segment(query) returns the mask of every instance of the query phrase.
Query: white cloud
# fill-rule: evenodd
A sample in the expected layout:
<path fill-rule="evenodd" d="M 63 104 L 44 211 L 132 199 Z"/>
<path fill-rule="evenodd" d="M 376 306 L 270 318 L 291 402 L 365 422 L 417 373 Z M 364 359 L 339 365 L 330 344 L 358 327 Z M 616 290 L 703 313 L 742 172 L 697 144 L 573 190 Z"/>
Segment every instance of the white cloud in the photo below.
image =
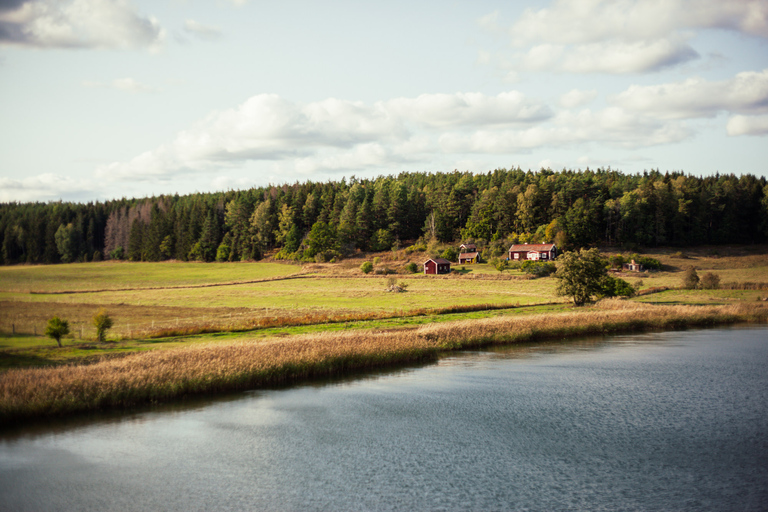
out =
<path fill-rule="evenodd" d="M 632 86 L 618 95 L 608 98 L 611 103 L 628 110 L 657 116 L 661 118 L 677 119 L 711 117 L 723 111 L 746 114 L 751 114 L 768 112 L 768 69 L 761 72 L 741 72 L 732 79 L 724 81 L 709 81 L 699 78 L 691 78 L 681 82 L 647 86 Z"/>
<path fill-rule="evenodd" d="M 122 91 L 133 93 L 148 93 L 159 92 L 160 89 L 148 86 L 140 83 L 132 78 L 120 78 L 107 83 L 91 81 L 85 81 L 81 84 L 86 87 L 99 88 L 111 88 Z"/>
<path fill-rule="evenodd" d="M 300 172 L 311 172 L 316 169 L 341 170 L 375 166 L 408 158 L 409 154 L 424 153 L 435 147 L 434 138 L 429 135 L 431 131 L 448 129 L 461 130 L 477 126 L 499 127 L 531 124 L 545 120 L 553 115 L 547 107 L 514 91 L 493 96 L 471 93 L 422 95 L 416 98 L 399 98 L 370 105 L 360 102 L 329 99 L 304 105 L 295 104 L 276 95 L 266 94 L 254 96 L 236 108 L 214 113 L 180 133 L 172 142 L 142 154 L 127 162 L 116 162 L 97 169 L 97 176 L 115 179 L 155 179 L 189 171 L 210 171 L 251 160 L 272 161 L 292 160 Z"/>
<path fill-rule="evenodd" d="M 611 39 L 628 42 L 635 41 L 648 41 L 687 29 L 710 28 L 726 29 L 761 37 L 768 37 L 768 4 L 763 0 L 739 0 L 733 1 L 711 0 L 558 0 L 551 7 L 537 10 L 527 8 L 510 29 L 510 35 L 516 44 L 522 46 L 538 41 L 566 44 L 583 44 Z"/>
<path fill-rule="evenodd" d="M 67 1 L 47 0 L 7 1 L 0 9 L 0 44 L 14 44 L 24 46 L 51 48 L 116 48 L 145 47 L 156 49 L 164 40 L 164 32 L 155 18 L 140 15 L 132 4 L 127 0 L 71 0 Z"/>
<path fill-rule="evenodd" d="M 768 115 L 749 116 L 737 115 L 729 118 L 726 129 L 728 136 L 753 135 L 757 136 L 764 135 L 768 135 Z"/>
<path fill-rule="evenodd" d="M 575 108 L 586 104 L 594 100 L 597 96 L 597 90 L 582 90 L 574 89 L 561 96 L 559 101 L 560 105 L 566 108 Z"/>
<path fill-rule="evenodd" d="M 512 65 L 525 70 L 623 74 L 652 72 L 699 58 L 699 53 L 689 44 L 696 30 L 724 29 L 758 37 L 768 38 L 768 2 L 757 0 L 724 1 L 720 0 L 558 0 L 545 9 L 526 9 L 510 27 L 508 32 L 512 46 L 519 49 L 512 57 Z M 498 13 L 494 13 L 478 20 L 478 25 L 490 32 L 497 33 Z"/>
<path fill-rule="evenodd" d="M 511 153 L 543 147 L 553 147 L 576 144 L 593 143 L 606 143 L 610 145 L 627 148 L 633 148 L 673 143 L 690 137 L 691 131 L 678 122 L 666 122 L 628 113 L 619 108 L 611 107 L 596 112 L 586 109 L 578 113 L 562 112 L 551 123 L 519 130 L 479 130 L 469 135 L 453 133 L 445 134 L 439 138 L 442 150 L 449 153 L 483 153 L 500 154 Z"/>
<path fill-rule="evenodd" d="M 206 25 L 193 20 L 189 19 L 184 22 L 184 31 L 204 40 L 215 40 L 220 38 L 222 34 L 221 29 L 216 26 Z"/>
<path fill-rule="evenodd" d="M 494 96 L 490 96 L 480 93 L 430 94 L 424 94 L 414 98 L 400 98 L 388 101 L 384 106 L 387 111 L 418 124 L 439 127 L 475 125 L 501 125 L 536 122 L 551 117 L 552 113 L 547 106 L 526 98 L 521 92 L 511 91 Z"/>
<path fill-rule="evenodd" d="M 576 46 L 567 53 L 561 63 L 562 69 L 569 72 L 580 73 L 589 73 L 594 72 L 620 74 L 639 73 L 658 70 L 698 58 L 698 53 L 685 43 L 671 39 L 660 39 L 653 41 L 594 43 Z"/>
<path fill-rule="evenodd" d="M 20 179 L 13 179 L 5 177 L 0 177 L 0 202 L 9 202 L 16 201 L 20 202 L 35 201 L 56 200 L 65 196 L 73 198 L 92 196 L 96 188 L 89 180 L 78 180 L 71 178 L 47 173 L 36 176 Z"/>

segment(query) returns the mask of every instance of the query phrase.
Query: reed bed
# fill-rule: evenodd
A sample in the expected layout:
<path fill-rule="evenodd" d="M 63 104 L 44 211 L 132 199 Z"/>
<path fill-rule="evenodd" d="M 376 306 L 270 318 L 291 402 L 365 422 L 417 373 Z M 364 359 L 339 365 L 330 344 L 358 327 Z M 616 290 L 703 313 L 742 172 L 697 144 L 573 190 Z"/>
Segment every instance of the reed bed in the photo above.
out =
<path fill-rule="evenodd" d="M 709 306 L 654 306 L 618 301 L 605 301 L 598 306 L 576 312 L 522 316 L 509 316 L 434 324 L 417 328 L 388 331 L 367 331 L 323 333 L 287 338 L 197 345 L 186 348 L 132 354 L 118 359 L 104 359 L 92 364 L 43 369 L 10 370 L 0 375 L 0 424 L 10 424 L 29 419 L 63 415 L 76 412 L 122 408 L 143 404 L 172 401 L 187 396 L 256 388 L 262 386 L 343 374 L 350 371 L 402 363 L 436 359 L 442 352 L 488 345 L 636 331 L 680 328 L 744 322 L 767 322 L 768 309 L 759 305 Z"/>
<path fill-rule="evenodd" d="M 375 311 L 359 313 L 308 313 L 303 315 L 269 316 L 247 319 L 234 322 L 227 320 L 197 323 L 190 325 L 153 328 L 133 331 L 133 337 L 140 337 L 152 339 L 224 332 L 243 332 L 261 329 L 323 324 L 378 320 L 409 317 L 510 309 L 522 306 L 507 304 L 472 304 L 470 305 L 457 305 L 440 308 L 418 308 L 405 311 Z M 526 307 L 538 306 L 543 304 L 531 304 Z"/>

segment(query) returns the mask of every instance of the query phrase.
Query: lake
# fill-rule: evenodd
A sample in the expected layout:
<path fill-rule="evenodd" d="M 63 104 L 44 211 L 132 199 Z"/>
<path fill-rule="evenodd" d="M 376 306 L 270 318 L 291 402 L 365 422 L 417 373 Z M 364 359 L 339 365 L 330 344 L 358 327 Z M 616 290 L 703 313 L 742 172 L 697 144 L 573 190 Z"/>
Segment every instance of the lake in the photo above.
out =
<path fill-rule="evenodd" d="M 759 511 L 768 509 L 768 333 L 766 327 L 731 328 L 643 334 L 506 347 L 501 349 L 454 353 L 436 363 L 287 388 L 263 390 L 130 413 L 92 416 L 0 433 L 0 509 L 5 510 L 119 510 L 123 511 L 272 510 L 715 510 Z"/>

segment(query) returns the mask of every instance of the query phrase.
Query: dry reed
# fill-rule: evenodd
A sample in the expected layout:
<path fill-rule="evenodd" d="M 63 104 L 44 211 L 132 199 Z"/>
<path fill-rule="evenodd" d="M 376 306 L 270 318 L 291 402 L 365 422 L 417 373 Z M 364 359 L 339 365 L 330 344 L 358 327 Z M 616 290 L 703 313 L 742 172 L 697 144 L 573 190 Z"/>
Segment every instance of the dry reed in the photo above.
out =
<path fill-rule="evenodd" d="M 260 329 L 289 327 L 322 324 L 341 323 L 421 316 L 437 315 L 495 310 L 512 309 L 520 306 L 509 304 L 472 304 L 470 305 L 457 305 L 441 308 L 419 308 L 406 311 L 375 311 L 360 313 L 339 314 L 335 313 L 308 313 L 303 315 L 271 316 L 253 318 L 237 322 L 232 322 L 224 320 L 218 322 L 198 323 L 192 325 L 164 327 L 153 329 L 136 330 L 134 336 L 142 337 L 150 339 L 222 332 L 242 332 Z M 530 304 L 525 307 L 539 306 L 544 304 Z"/>
<path fill-rule="evenodd" d="M 199 345 L 178 349 L 137 353 L 118 359 L 105 359 L 93 364 L 41 369 L 10 370 L 0 375 L 0 424 L 9 424 L 26 419 L 60 415 L 82 411 L 124 408 L 140 404 L 169 401 L 190 395 L 248 389 L 271 384 L 293 382 L 310 378 L 343 374 L 348 371 L 437 358 L 442 351 L 496 344 L 657 329 L 671 329 L 748 321 L 765 322 L 768 318 L 768 309 L 755 305 L 717 306 L 654 306 L 618 301 L 604 301 L 599 306 L 569 313 L 501 317 L 441 323 L 410 329 L 311 334 L 288 338 Z"/>

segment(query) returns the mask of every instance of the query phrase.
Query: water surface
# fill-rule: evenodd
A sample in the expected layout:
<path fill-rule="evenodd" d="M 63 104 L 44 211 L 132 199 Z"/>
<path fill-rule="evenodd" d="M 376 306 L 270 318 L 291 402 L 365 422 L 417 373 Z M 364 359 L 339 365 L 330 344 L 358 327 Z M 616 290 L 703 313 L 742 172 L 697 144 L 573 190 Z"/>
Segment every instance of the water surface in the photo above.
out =
<path fill-rule="evenodd" d="M 430 365 L 293 388 L 252 392 L 183 406 L 48 425 L 0 434 L 0 507 L 4 510 L 719 510 L 768 510 L 768 328 L 734 328 L 636 335 L 458 353 Z"/>

